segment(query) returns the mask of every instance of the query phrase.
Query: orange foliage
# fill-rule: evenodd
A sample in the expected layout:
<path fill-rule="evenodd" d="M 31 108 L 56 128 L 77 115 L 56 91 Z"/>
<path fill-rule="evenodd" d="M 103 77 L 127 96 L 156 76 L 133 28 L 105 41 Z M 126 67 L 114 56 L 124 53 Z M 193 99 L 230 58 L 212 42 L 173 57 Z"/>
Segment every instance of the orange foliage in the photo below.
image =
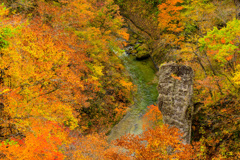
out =
<path fill-rule="evenodd" d="M 161 38 L 164 39 L 165 43 L 165 45 L 169 44 L 174 45 L 182 45 L 183 40 L 184 42 L 185 37 L 179 34 L 180 32 L 184 30 L 184 27 L 183 22 L 185 18 L 186 17 L 181 16 L 180 12 L 183 10 L 183 7 L 178 5 L 184 1 L 180 0 L 166 0 L 166 2 L 159 5 L 158 6 L 159 13 L 158 16 L 158 20 L 159 24 L 158 26 L 162 34 Z"/>
<path fill-rule="evenodd" d="M 229 55 L 231 56 L 226 57 L 226 60 L 230 61 L 233 57 L 233 55 Z"/>
<path fill-rule="evenodd" d="M 129 158 L 140 159 L 152 160 L 153 159 L 175 159 L 173 158 L 180 159 L 190 159 L 194 158 L 194 151 L 191 145 L 184 145 L 182 144 L 180 139 L 179 138 L 180 134 L 178 129 L 176 128 L 170 128 L 166 125 L 162 125 L 164 126 L 159 126 L 154 129 L 150 129 L 146 131 L 144 131 L 142 135 L 136 135 L 128 134 L 115 141 L 114 144 L 118 146 L 123 147 L 127 149 L 126 154 Z"/>
<path fill-rule="evenodd" d="M 180 81 L 181 79 L 181 77 L 179 77 L 173 74 L 171 74 L 171 78 L 172 76 L 175 80 L 176 79 Z"/>
<path fill-rule="evenodd" d="M 184 2 L 181 0 L 166 0 L 166 2 L 159 5 L 158 8 L 160 12 L 158 16 L 159 26 L 159 27 L 162 31 L 165 29 L 169 30 L 167 31 L 179 32 L 183 30 L 184 28 L 181 23 L 175 23 L 178 21 L 182 21 L 182 19 L 180 16 L 180 11 L 184 8 L 181 6 L 177 6 L 177 4 Z"/>
<path fill-rule="evenodd" d="M 144 114 L 143 119 L 144 124 L 143 128 L 147 128 L 146 129 L 158 126 L 159 125 L 162 123 L 162 115 L 157 106 L 153 105 L 149 105 L 151 106 L 148 106 L 148 111 Z"/>
<path fill-rule="evenodd" d="M 10 159 L 11 160 L 16 159 L 20 160 L 21 159 L 29 159 L 33 160 L 46 159 L 52 160 L 56 159 L 63 160 L 65 156 L 63 154 L 60 149 L 63 144 L 63 141 L 66 145 L 67 143 L 66 136 L 67 136 L 66 132 L 58 124 L 54 122 L 48 121 L 42 122 L 44 121 L 38 122 L 34 121 L 32 125 L 31 131 L 26 133 L 26 138 L 25 138 L 21 140 L 13 138 L 9 141 L 2 142 L 0 146 L 0 149 L 4 155 L 4 158 Z"/>
<path fill-rule="evenodd" d="M 221 41 L 221 43 L 225 44 L 226 42 L 225 38 L 222 38 Z"/>
<path fill-rule="evenodd" d="M 106 152 L 105 156 L 110 159 L 130 159 L 142 159 L 146 160 L 159 159 L 192 159 L 202 157 L 199 146 L 199 143 L 194 143 L 194 146 L 190 145 L 189 144 L 185 145 L 181 143 L 181 138 L 182 134 L 180 133 L 179 129 L 175 128 L 171 128 L 167 125 L 161 124 L 162 115 L 157 106 L 152 105 L 148 107 L 149 109 L 143 118 L 147 125 L 145 128 L 146 129 L 142 134 L 138 135 L 131 134 L 127 134 L 116 140 L 112 143 L 117 146 L 122 148 L 117 148 L 111 149 Z M 116 149 L 125 151 L 123 152 L 117 153 Z"/>

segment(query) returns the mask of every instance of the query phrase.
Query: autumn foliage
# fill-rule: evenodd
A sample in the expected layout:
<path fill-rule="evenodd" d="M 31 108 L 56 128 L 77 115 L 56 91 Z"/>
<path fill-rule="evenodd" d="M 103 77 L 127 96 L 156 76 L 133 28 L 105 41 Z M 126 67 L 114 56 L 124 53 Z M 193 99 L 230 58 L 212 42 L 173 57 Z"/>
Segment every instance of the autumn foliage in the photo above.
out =
<path fill-rule="evenodd" d="M 47 159 L 51 160 L 58 159 L 64 159 L 64 154 L 59 150 L 59 146 L 64 144 L 67 145 L 67 132 L 60 126 L 57 123 L 49 121 L 45 121 L 45 123 L 40 122 L 36 122 L 33 124 L 32 131 L 27 133 L 26 134 L 24 139 L 19 139 L 11 138 L 11 140 L 8 140 L 4 142 L 1 142 L 0 146 L 1 154 L 1 158 L 12 159 L 31 159 L 35 160 L 42 159 Z"/>
<path fill-rule="evenodd" d="M 74 138 L 70 136 L 72 131 L 78 131 L 82 134 L 95 131 L 100 132 L 107 132 L 113 123 L 123 116 L 125 110 L 131 102 L 131 87 L 132 83 L 121 73 L 124 69 L 119 60 L 113 51 L 121 51 L 120 49 L 123 45 L 120 40 L 115 40 L 118 38 L 128 39 L 128 34 L 121 28 L 123 21 L 118 12 L 118 7 L 110 0 L 100 2 L 95 0 L 91 1 L 82 0 L 66 1 L 52 1 L 36 0 L 22 4 L 22 1 L 6 2 L 6 6 L 3 3 L 0 7 L 1 34 L 0 39 L 1 44 L 0 48 L 1 52 L 0 57 L 0 84 L 1 114 L 0 126 L 1 136 L 1 158 L 12 159 L 64 159 L 68 156 L 80 156 L 85 155 L 77 149 L 76 153 L 68 146 L 74 144 Z"/>
<path fill-rule="evenodd" d="M 240 21 L 233 18 L 235 15 L 232 2 L 225 0 L 221 1 L 213 0 L 165 0 L 161 1 L 151 0 L 133 0 L 129 1 L 115 0 L 16 0 L 12 1 L 3 0 L 0 8 L 0 159 L 130 159 L 233 159 L 240 156 L 239 135 L 240 114 L 239 101 L 240 68 L 239 63 L 239 51 Z M 160 111 L 153 105 L 149 106 L 149 110 L 145 115 L 145 128 L 141 135 L 126 135 L 115 141 L 113 146 L 107 142 L 105 134 L 119 121 L 133 102 L 132 97 L 132 90 L 133 86 L 130 80 L 124 73 L 124 68 L 116 53 L 121 54 L 123 48 L 126 44 L 123 39 L 128 40 L 129 36 L 123 27 L 124 21 L 120 14 L 120 10 L 125 18 L 138 28 L 139 34 L 143 34 L 147 41 L 146 43 L 153 52 L 158 49 L 164 50 L 171 59 L 180 63 L 189 65 L 195 70 L 194 103 L 201 104 L 200 112 L 193 117 L 192 140 L 198 142 L 187 145 L 181 143 L 181 134 L 179 130 L 162 124 Z M 162 57 L 162 52 L 155 52 L 153 57 Z M 178 76 L 172 75 L 175 79 L 180 80 Z"/>
<path fill-rule="evenodd" d="M 199 113 L 194 116 L 193 131 L 192 136 L 194 141 L 201 142 L 201 159 L 222 159 L 226 158 L 233 159 L 239 156 L 239 147 L 238 143 L 239 139 L 239 126 L 239 99 L 237 98 L 239 93 L 239 43 L 239 20 L 235 18 L 235 11 L 233 1 L 211 1 L 191 0 L 189 1 L 165 1 L 158 6 L 159 10 L 159 22 L 161 29 L 163 27 L 162 36 L 167 39 L 161 43 L 166 45 L 170 44 L 172 46 L 165 47 L 173 60 L 183 64 L 191 66 L 194 70 L 195 77 L 194 90 L 194 102 Z M 178 25 L 182 25 L 180 28 L 176 30 Z M 164 20 L 164 16 L 169 18 Z M 179 77 L 171 76 L 176 79 Z"/>
<path fill-rule="evenodd" d="M 201 142 L 201 145 L 198 159 L 239 159 L 239 97 L 239 60 L 239 20 L 235 18 L 239 11 L 236 8 L 234 1 L 222 0 L 224 1 L 210 0 L 164 0 L 160 1 L 150 0 L 144 0 L 140 2 L 136 0 L 130 2 L 117 0 L 122 5 L 123 13 L 129 12 L 127 17 L 140 29 L 135 33 L 143 33 L 142 35 L 146 37 L 147 43 L 152 50 L 151 57 L 156 62 L 162 62 L 158 60 L 164 57 L 164 61 L 174 61 L 182 64 L 192 66 L 195 75 L 194 82 L 194 102 L 196 105 L 196 110 L 200 112 L 193 117 L 193 130 L 192 134 L 193 140 Z M 158 25 L 158 32 L 153 28 Z M 172 77 L 179 80 L 179 78 L 172 74 Z M 151 28 L 147 25 L 152 23 Z M 136 13 L 138 16 L 131 16 Z M 145 22 L 145 26 L 141 23 Z M 143 21 L 140 20 L 142 17 Z"/>
<path fill-rule="evenodd" d="M 178 129 L 174 128 L 168 128 L 167 124 L 162 126 L 159 126 L 154 129 L 150 129 L 142 133 L 142 135 L 134 135 L 128 134 L 122 137 L 114 143 L 115 145 L 123 147 L 127 149 L 127 153 L 129 157 L 131 160 L 130 156 L 131 157 L 135 159 L 145 159 L 149 160 L 161 158 L 164 159 L 171 159 L 175 158 L 182 159 L 191 159 L 194 153 L 191 145 L 184 145 L 182 144 L 180 139 L 179 138 L 180 134 Z"/>
<path fill-rule="evenodd" d="M 143 122 L 145 122 L 144 130 L 142 134 L 137 135 L 131 134 L 127 134 L 118 139 L 113 142 L 114 145 L 125 149 L 125 159 L 144 159 L 148 160 L 157 159 L 192 159 L 201 157 L 199 149 L 199 144 L 194 143 L 194 147 L 189 144 L 183 145 L 181 138 L 182 134 L 180 130 L 174 127 L 170 127 L 162 123 L 162 117 L 161 113 L 156 105 L 148 106 L 148 110 L 143 117 Z M 106 156 L 113 158 L 114 156 L 120 159 L 123 153 L 116 154 L 111 153 L 114 151 L 109 150 Z"/>

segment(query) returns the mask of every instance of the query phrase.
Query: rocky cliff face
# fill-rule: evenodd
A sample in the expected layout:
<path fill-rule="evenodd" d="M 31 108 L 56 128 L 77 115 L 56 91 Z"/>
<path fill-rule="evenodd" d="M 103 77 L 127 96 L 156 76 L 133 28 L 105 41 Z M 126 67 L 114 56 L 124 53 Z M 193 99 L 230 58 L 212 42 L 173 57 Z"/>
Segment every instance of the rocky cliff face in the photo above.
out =
<path fill-rule="evenodd" d="M 169 63 L 161 66 L 159 72 L 160 74 L 159 79 L 159 83 L 157 88 L 159 93 L 158 101 L 158 105 L 159 109 L 162 113 L 163 117 L 163 122 L 171 126 L 175 126 L 180 129 L 183 134 L 183 144 L 190 143 L 191 137 L 191 133 L 192 117 L 194 109 L 192 100 L 193 94 L 193 78 L 194 74 L 192 68 L 187 66 L 182 65 L 178 65 L 174 63 Z"/>

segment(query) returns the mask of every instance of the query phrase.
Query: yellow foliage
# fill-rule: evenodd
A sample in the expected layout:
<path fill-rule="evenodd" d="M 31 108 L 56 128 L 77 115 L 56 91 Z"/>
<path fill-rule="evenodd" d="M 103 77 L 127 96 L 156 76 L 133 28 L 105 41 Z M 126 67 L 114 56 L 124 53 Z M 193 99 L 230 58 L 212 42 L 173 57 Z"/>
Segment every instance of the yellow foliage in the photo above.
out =
<path fill-rule="evenodd" d="M 131 90 L 133 86 L 132 82 L 127 82 L 124 80 L 120 80 L 120 84 L 124 87 L 125 87 L 130 91 Z"/>

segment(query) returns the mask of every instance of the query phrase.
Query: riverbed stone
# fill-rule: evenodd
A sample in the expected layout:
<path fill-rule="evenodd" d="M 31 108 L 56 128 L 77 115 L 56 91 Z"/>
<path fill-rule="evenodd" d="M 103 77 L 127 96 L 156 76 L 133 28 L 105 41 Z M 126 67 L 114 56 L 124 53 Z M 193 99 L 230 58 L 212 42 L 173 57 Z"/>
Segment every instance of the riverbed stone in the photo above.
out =
<path fill-rule="evenodd" d="M 174 126 L 180 129 L 183 134 L 182 139 L 183 137 L 183 144 L 189 144 L 191 139 L 191 134 L 192 118 L 194 110 L 193 99 L 192 101 L 193 95 L 193 81 L 194 73 L 191 67 L 183 65 L 179 65 L 175 63 L 168 63 L 161 66 L 159 72 L 159 83 L 157 88 L 159 93 L 158 102 L 158 107 L 161 112 L 163 116 L 163 124 L 167 124 L 171 127 Z"/>

